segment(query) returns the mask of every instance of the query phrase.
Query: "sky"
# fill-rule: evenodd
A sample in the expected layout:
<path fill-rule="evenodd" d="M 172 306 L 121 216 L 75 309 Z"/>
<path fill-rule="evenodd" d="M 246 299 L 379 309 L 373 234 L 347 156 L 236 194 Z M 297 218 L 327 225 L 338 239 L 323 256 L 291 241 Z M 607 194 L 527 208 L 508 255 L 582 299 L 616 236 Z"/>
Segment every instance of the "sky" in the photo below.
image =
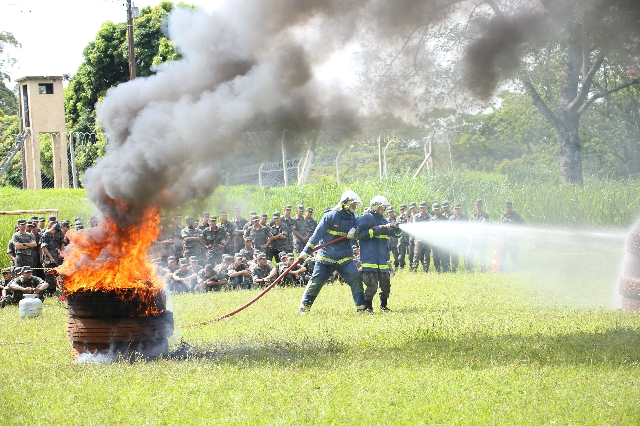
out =
<path fill-rule="evenodd" d="M 126 0 L 0 0 L 0 31 L 11 32 L 23 47 L 16 49 L 7 49 L 9 55 L 18 61 L 10 72 L 12 81 L 8 87 L 12 87 L 16 79 L 26 76 L 50 76 L 66 74 L 73 75 L 83 60 L 82 51 L 93 39 L 104 21 L 126 22 Z M 210 13 L 222 0 L 191 0 L 186 3 L 198 5 Z M 139 8 L 158 5 L 161 0 L 138 0 L 133 3 Z"/>

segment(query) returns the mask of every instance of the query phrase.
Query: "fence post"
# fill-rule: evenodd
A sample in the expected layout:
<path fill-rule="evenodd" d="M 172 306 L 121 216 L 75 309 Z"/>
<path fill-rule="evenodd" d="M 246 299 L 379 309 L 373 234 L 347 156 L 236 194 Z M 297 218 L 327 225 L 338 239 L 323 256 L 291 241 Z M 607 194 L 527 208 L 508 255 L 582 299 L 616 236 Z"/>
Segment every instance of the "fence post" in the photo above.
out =
<path fill-rule="evenodd" d="M 381 140 L 381 136 L 382 132 L 381 132 L 378 138 L 378 151 L 379 175 L 379 181 L 382 182 L 382 157 Z"/>
<path fill-rule="evenodd" d="M 259 168 L 258 171 L 258 184 L 261 188 L 263 186 L 262 183 L 262 172 L 264 164 L 265 163 L 261 163 Z"/>
<path fill-rule="evenodd" d="M 72 175 L 73 184 L 73 188 L 76 189 L 78 188 L 78 182 L 76 165 L 75 156 L 75 152 L 73 140 L 73 132 L 69 132 L 69 143 L 70 155 Z"/>
<path fill-rule="evenodd" d="M 340 150 L 337 156 L 335 161 L 336 165 L 336 180 L 338 184 L 340 183 L 339 172 L 339 160 L 341 155 L 344 150 L 343 148 L 342 150 Z"/>
<path fill-rule="evenodd" d="M 282 161 L 283 166 L 284 182 L 284 187 L 288 186 L 287 168 L 287 164 L 286 151 L 284 140 L 286 131 L 286 129 L 284 129 L 282 135 L 281 141 Z"/>
<path fill-rule="evenodd" d="M 387 178 L 388 178 L 387 159 L 387 150 L 389 147 L 391 143 L 391 139 L 389 139 L 389 140 L 385 147 L 383 152 L 384 172 L 384 177 Z"/>

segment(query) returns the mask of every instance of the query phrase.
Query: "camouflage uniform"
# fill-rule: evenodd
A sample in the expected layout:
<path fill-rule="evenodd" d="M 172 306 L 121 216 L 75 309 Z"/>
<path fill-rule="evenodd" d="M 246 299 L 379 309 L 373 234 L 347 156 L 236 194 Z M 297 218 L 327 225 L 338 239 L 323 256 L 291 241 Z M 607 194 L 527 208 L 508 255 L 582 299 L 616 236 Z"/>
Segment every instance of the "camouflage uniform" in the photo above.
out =
<path fill-rule="evenodd" d="M 252 281 L 251 276 L 242 275 L 238 275 L 233 277 L 229 277 L 229 282 L 230 286 L 234 289 L 251 289 Z M 235 262 L 228 267 L 228 275 L 234 272 L 238 272 L 250 270 L 249 266 L 244 263 L 237 264 L 236 266 Z"/>
<path fill-rule="evenodd" d="M 461 256 L 463 261 L 463 268 L 465 265 L 465 260 L 464 256 L 466 253 L 467 246 L 468 244 L 466 236 L 459 232 L 453 232 L 454 237 L 453 246 L 454 248 L 451 252 L 451 264 L 452 272 L 456 272 L 459 265 Z M 462 223 L 468 223 L 469 219 L 467 215 L 461 214 L 458 218 L 454 213 L 449 217 L 449 221 L 451 224 Z"/>
<path fill-rule="evenodd" d="M 224 229 L 230 237 L 229 241 L 223 249 L 223 253 L 226 254 L 234 255 L 239 249 L 236 244 L 236 235 L 237 235 L 235 226 L 227 220 L 223 221 L 221 220 L 217 226 Z"/>
<path fill-rule="evenodd" d="M 252 225 L 253 226 L 248 227 L 244 234 L 245 238 L 249 237 L 252 238 L 255 249 L 259 251 L 265 252 L 268 248 L 262 248 L 263 245 L 267 244 L 270 234 L 270 230 L 267 226 L 263 226 L 259 225 L 259 228 L 256 229 L 256 227 Z"/>
<path fill-rule="evenodd" d="M 292 251 L 291 240 L 291 232 L 289 228 L 281 221 L 280 226 L 274 225 L 270 230 L 270 236 L 277 236 L 282 234 L 286 235 L 286 239 L 275 239 L 270 242 L 269 247 L 269 252 L 267 255 L 268 260 L 272 260 L 273 257 L 276 257 L 276 261 L 279 261 L 278 253 L 283 252 L 287 253 Z"/>
<path fill-rule="evenodd" d="M 16 267 L 20 267 L 27 266 L 33 267 L 35 262 L 34 261 L 34 253 L 38 251 L 37 247 L 32 248 L 22 249 L 15 249 L 16 255 Z M 32 242 L 36 242 L 35 236 L 32 234 L 27 232 L 23 233 L 17 232 L 12 236 L 12 241 L 15 247 L 15 243 L 22 243 L 24 244 Z"/>
<path fill-rule="evenodd" d="M 434 265 L 437 272 L 449 272 L 449 253 L 444 249 L 435 245 L 431 245 L 432 254 Z M 441 214 L 437 216 L 435 215 L 431 217 L 431 222 L 436 221 L 444 223 L 448 223 L 447 218 Z"/>
<path fill-rule="evenodd" d="M 16 284 L 21 287 L 25 288 L 29 287 L 34 289 L 43 285 L 45 281 L 38 277 L 34 275 L 32 275 L 29 280 L 25 280 L 23 276 L 18 277 L 12 280 L 9 284 L 10 285 Z M 22 291 L 16 290 L 12 290 L 12 303 L 19 303 L 23 298 L 25 293 Z M 39 298 L 42 299 L 44 298 L 44 291 L 39 292 Z"/>
<path fill-rule="evenodd" d="M 63 241 L 60 237 L 61 231 L 59 225 L 56 229 L 56 235 L 52 234 L 51 229 L 48 230 L 43 234 L 41 242 L 42 254 L 42 266 L 49 269 L 57 267 L 60 263 L 60 257 L 59 257 L 62 247 Z M 56 274 L 49 270 L 45 275 L 45 280 L 49 286 L 46 291 L 50 295 L 54 294 L 56 290 L 57 284 Z M 53 263 L 44 251 L 45 247 L 54 260 Z"/>
<path fill-rule="evenodd" d="M 212 291 L 220 291 L 224 285 L 224 280 L 221 280 L 217 273 L 215 269 L 212 269 L 209 275 L 204 268 L 198 272 L 197 281 L 197 286 L 202 290 L 207 292 Z"/>
<path fill-rule="evenodd" d="M 416 272 L 421 261 L 422 263 L 424 272 L 428 272 L 430 264 L 430 254 L 431 248 L 429 244 L 417 238 L 414 238 L 415 243 L 413 263 L 412 264 L 412 271 Z M 413 221 L 415 223 L 427 222 L 431 220 L 430 214 L 425 213 L 424 215 L 421 213 L 419 213 L 414 216 Z"/>
<path fill-rule="evenodd" d="M 181 230 L 181 240 L 183 243 L 183 257 L 188 258 L 191 256 L 196 256 L 200 262 L 204 264 L 206 259 L 204 255 L 204 249 L 205 249 L 199 241 L 184 241 L 185 238 L 190 237 L 202 237 L 202 232 L 197 228 L 193 228 L 187 227 Z"/>
<path fill-rule="evenodd" d="M 206 263 L 213 265 L 220 261 L 226 247 L 219 247 L 219 245 L 224 245 L 229 236 L 228 231 L 224 228 L 218 225 L 215 230 L 210 226 L 203 231 L 202 236 L 207 247 L 210 246 L 207 250 L 206 255 Z"/>
<path fill-rule="evenodd" d="M 311 235 L 309 232 L 307 225 L 307 221 L 302 217 L 297 217 L 292 220 L 292 229 L 291 227 L 296 253 L 299 254 L 304 248 L 307 242 L 295 235 L 294 230 L 303 237 L 308 239 Z"/>
<path fill-rule="evenodd" d="M 396 267 L 405 268 L 405 260 L 409 246 L 410 236 L 407 232 L 403 232 L 398 239 L 397 248 L 398 257 L 397 258 L 398 262 Z M 402 215 L 397 218 L 397 223 L 402 224 L 409 223 L 411 219 Z M 413 259 L 410 256 L 409 261 L 410 265 Z"/>
<path fill-rule="evenodd" d="M 256 279 L 263 279 L 268 277 L 271 272 L 275 267 L 270 263 L 266 263 L 264 267 L 261 267 L 257 264 L 253 265 L 250 269 L 252 276 L 252 280 L 255 282 Z M 266 286 L 266 283 L 255 283 L 261 286 Z"/>

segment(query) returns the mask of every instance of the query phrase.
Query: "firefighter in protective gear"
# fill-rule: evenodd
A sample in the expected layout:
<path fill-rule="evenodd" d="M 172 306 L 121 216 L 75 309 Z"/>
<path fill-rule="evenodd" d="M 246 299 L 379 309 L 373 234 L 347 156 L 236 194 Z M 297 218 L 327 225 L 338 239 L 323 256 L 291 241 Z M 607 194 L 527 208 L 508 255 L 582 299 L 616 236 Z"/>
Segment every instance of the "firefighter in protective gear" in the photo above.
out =
<path fill-rule="evenodd" d="M 302 315 L 309 311 L 317 296 L 329 277 L 336 271 L 342 276 L 350 287 L 357 312 L 363 312 L 365 307 L 363 287 L 361 277 L 353 259 L 353 251 L 351 243 L 348 238 L 352 238 L 356 236 L 356 225 L 358 217 L 355 213 L 358 204 L 362 204 L 359 196 L 353 191 L 347 190 L 342 195 L 338 204 L 330 211 L 325 213 L 313 234 L 298 258 L 306 259 L 316 245 L 326 243 L 344 236 L 349 237 L 343 240 L 327 246 L 318 251 L 315 258 L 315 265 L 310 279 L 303 294 L 299 310 Z"/>
<path fill-rule="evenodd" d="M 377 195 L 370 200 L 371 211 L 360 218 L 357 223 L 357 235 L 360 242 L 360 259 L 362 263 L 362 277 L 365 287 L 365 300 L 366 312 L 373 313 L 373 299 L 380 286 L 380 308 L 383 313 L 391 311 L 387 306 L 387 302 L 390 292 L 390 278 L 389 263 L 390 257 L 389 236 L 400 237 L 402 233 L 398 224 L 389 222 L 383 215 L 389 204 L 385 197 Z"/>

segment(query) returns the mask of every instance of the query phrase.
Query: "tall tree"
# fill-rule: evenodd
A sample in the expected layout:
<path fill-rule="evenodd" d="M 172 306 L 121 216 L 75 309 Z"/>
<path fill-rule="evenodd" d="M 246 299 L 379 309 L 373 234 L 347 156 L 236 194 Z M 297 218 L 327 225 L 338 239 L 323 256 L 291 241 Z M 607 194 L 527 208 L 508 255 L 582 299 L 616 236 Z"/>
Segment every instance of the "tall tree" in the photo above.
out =
<path fill-rule="evenodd" d="M 489 98 L 497 86 L 511 82 L 527 93 L 532 103 L 554 129 L 559 148 L 559 161 L 563 181 L 580 184 L 583 178 L 580 131 L 580 121 L 586 112 L 612 95 L 640 84 L 639 76 L 623 72 L 638 63 L 640 55 L 640 3 L 636 0 L 487 0 L 480 2 L 434 0 L 451 17 L 448 21 L 428 19 L 401 35 L 382 43 L 378 40 L 365 45 L 372 53 L 363 77 L 386 89 L 379 92 L 394 95 L 403 93 L 413 96 L 414 104 L 424 109 L 434 106 L 469 99 L 455 96 L 456 89 L 464 86 L 481 99 Z"/>
<path fill-rule="evenodd" d="M 65 93 L 65 101 L 67 128 L 73 131 L 88 132 L 96 132 L 95 105 L 105 94 L 108 89 L 129 80 L 128 65 L 128 51 L 126 23 L 115 23 L 108 21 L 101 26 L 94 40 L 87 45 L 83 52 L 84 60 L 73 77 Z M 146 7 L 141 10 L 140 17 L 134 20 L 134 33 L 137 76 L 148 76 L 155 73 L 153 66 L 166 61 L 179 58 L 172 43 L 166 38 L 163 29 L 166 20 L 170 12 L 175 6 L 172 2 L 164 1 L 154 8 Z M 180 6 L 193 7 L 181 4 Z"/>
<path fill-rule="evenodd" d="M 2 31 L 0 31 L 0 110 L 8 115 L 17 115 L 17 99 L 15 93 L 5 85 L 5 81 L 9 81 L 9 76 L 8 72 L 15 62 L 16 60 L 7 55 L 5 50 L 7 46 L 20 47 L 20 44 L 11 33 Z"/>

